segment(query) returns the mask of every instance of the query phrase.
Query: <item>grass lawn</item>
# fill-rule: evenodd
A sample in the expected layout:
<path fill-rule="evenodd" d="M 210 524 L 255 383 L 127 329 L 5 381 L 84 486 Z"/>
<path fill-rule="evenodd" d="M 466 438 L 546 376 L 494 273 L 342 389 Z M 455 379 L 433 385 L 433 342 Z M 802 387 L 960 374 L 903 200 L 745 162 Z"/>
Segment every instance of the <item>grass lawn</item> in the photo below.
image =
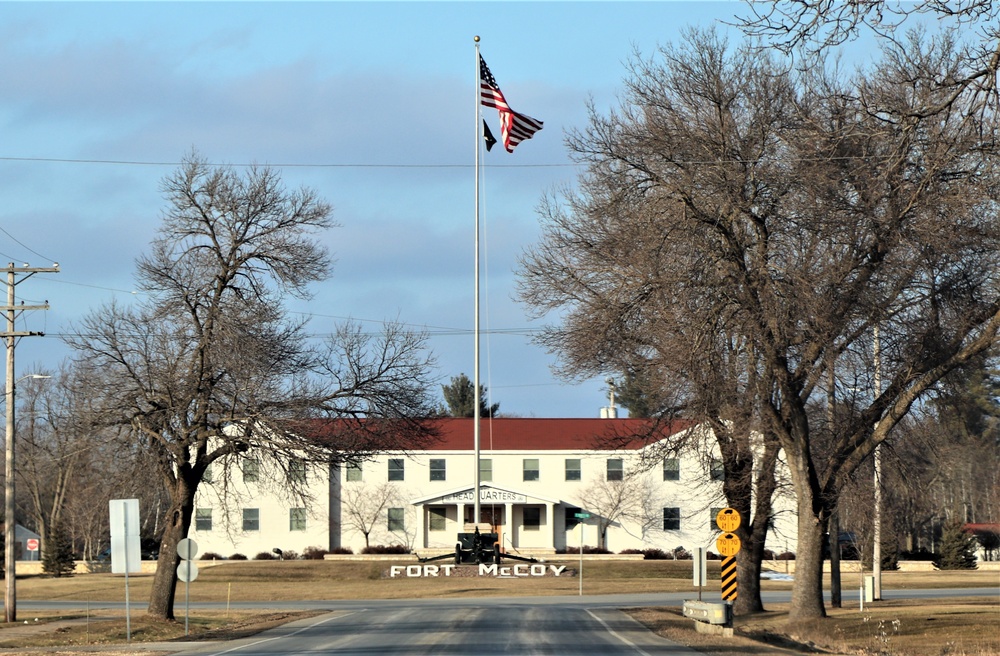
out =
<path fill-rule="evenodd" d="M 737 636 L 727 639 L 695 633 L 692 622 L 670 608 L 634 609 L 629 612 L 666 637 L 718 656 L 752 653 L 808 653 L 810 642 L 828 653 L 980 656 L 1000 653 L 1000 599 L 988 598 L 908 602 L 882 601 L 859 612 L 857 606 L 830 610 L 831 618 L 808 626 L 789 627 L 786 607 L 771 605 L 766 613 L 737 620 Z M 199 562 L 200 574 L 190 587 L 190 600 L 214 602 L 445 597 L 577 595 L 579 582 L 576 577 L 502 579 L 484 578 L 384 578 L 390 564 L 414 565 L 412 558 L 392 562 L 294 561 Z M 125 622 L 121 610 L 95 613 L 37 614 L 39 623 L 49 625 L 52 630 L 30 632 L 0 622 L 0 649 L 15 649 L 18 654 L 31 654 L 30 648 L 65 647 L 59 653 L 71 653 L 72 645 L 124 644 Z M 622 593 L 692 592 L 690 561 L 584 561 L 584 593 L 590 595 Z M 18 579 L 18 600 L 124 601 L 124 576 L 108 574 L 82 574 L 60 579 L 32 576 Z M 300 613 L 200 611 L 191 617 L 191 640 L 237 637 L 304 616 Z M 998 586 L 1000 575 L 996 572 L 884 572 L 883 589 L 978 587 Z M 133 642 L 184 639 L 184 622 L 162 623 L 135 612 L 131 620 Z M 130 575 L 130 599 L 143 602 L 148 599 L 153 575 Z M 791 582 L 763 581 L 764 590 L 790 590 Z M 183 604 L 185 584 L 178 584 L 177 603 Z M 845 590 L 857 587 L 847 574 L 843 582 Z M 718 562 L 710 563 L 710 576 L 718 577 Z M 571 559 L 557 562 L 575 568 L 578 562 Z M 26 618 L 22 609 L 19 618 L 34 623 L 35 614 Z"/>

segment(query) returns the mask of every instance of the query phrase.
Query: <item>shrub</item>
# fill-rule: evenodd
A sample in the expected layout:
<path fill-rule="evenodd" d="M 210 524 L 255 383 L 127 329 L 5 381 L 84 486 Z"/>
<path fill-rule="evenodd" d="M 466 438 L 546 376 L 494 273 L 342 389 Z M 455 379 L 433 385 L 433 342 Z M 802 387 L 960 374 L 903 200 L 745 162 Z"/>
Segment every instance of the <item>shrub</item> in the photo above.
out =
<path fill-rule="evenodd" d="M 213 552 L 205 552 L 200 558 L 200 560 L 225 560 L 220 554 Z"/>
<path fill-rule="evenodd" d="M 299 559 L 299 554 L 292 550 L 287 550 L 282 552 L 281 557 L 282 560 L 295 560 Z"/>
<path fill-rule="evenodd" d="M 349 555 L 353 555 L 353 550 L 349 547 L 345 547 L 335 547 L 329 551 L 330 554 Z"/>
<path fill-rule="evenodd" d="M 768 549 L 763 549 L 762 560 L 775 560 L 776 554 L 772 550 Z"/>
<path fill-rule="evenodd" d="M 583 550 L 583 554 L 611 554 L 612 552 L 604 548 L 584 545 Z M 563 553 L 568 554 L 579 554 L 580 551 L 579 547 L 567 547 Z"/>
<path fill-rule="evenodd" d="M 722 560 L 722 556 L 713 552 L 709 550 L 707 551 L 706 552 L 706 560 Z"/>
<path fill-rule="evenodd" d="M 264 551 L 256 554 L 253 559 L 256 560 L 275 560 L 276 556 L 270 552 Z"/>
<path fill-rule="evenodd" d="M 795 552 L 786 551 L 776 556 L 776 560 L 796 560 Z"/>
<path fill-rule="evenodd" d="M 326 550 L 318 547 L 309 546 L 304 549 L 301 558 L 307 560 L 322 560 L 327 553 L 330 553 Z"/>
<path fill-rule="evenodd" d="M 410 549 L 403 545 L 395 544 L 397 545 L 374 545 L 366 547 L 362 550 L 362 554 L 410 554 Z"/>
<path fill-rule="evenodd" d="M 899 556 L 900 560 L 913 561 L 936 561 L 937 557 L 936 554 L 925 548 L 911 551 L 902 551 Z"/>
<path fill-rule="evenodd" d="M 645 560 L 664 560 L 668 558 L 667 554 L 660 549 L 653 548 L 643 550 L 637 549 L 626 549 L 619 552 L 619 553 L 624 555 L 631 554 L 642 554 Z"/>
<path fill-rule="evenodd" d="M 235 561 L 246 561 L 248 557 L 241 553 L 235 553 L 229 556 L 228 560 Z"/>

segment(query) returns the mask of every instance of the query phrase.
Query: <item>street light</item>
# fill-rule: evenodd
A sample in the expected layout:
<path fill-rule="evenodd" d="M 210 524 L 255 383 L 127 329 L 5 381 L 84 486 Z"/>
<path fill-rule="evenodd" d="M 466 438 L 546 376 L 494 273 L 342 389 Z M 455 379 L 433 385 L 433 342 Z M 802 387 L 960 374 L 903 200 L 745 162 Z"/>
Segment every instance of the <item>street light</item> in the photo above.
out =
<path fill-rule="evenodd" d="M 5 587 L 4 607 L 6 623 L 16 622 L 16 572 L 15 531 L 16 527 L 15 508 L 15 432 L 14 428 L 15 406 L 14 399 L 16 383 L 26 379 L 48 379 L 52 376 L 37 374 L 31 374 L 15 380 L 13 374 L 13 363 L 12 350 L 8 350 L 6 386 L 6 442 L 5 497 Z"/>

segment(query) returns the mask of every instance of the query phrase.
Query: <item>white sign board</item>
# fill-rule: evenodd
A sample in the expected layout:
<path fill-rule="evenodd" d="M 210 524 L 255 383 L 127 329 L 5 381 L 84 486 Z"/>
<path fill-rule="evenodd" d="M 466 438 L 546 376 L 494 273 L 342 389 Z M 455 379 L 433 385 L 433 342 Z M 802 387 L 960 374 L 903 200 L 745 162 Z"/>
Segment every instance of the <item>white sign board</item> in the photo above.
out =
<path fill-rule="evenodd" d="M 188 583 L 192 582 L 197 578 L 198 570 L 196 563 L 190 560 L 183 560 L 178 564 L 177 571 L 178 579 L 182 582 Z"/>
<path fill-rule="evenodd" d="M 707 550 L 703 547 L 697 547 L 694 551 L 692 560 L 693 564 L 693 584 L 697 587 L 705 587 L 707 584 Z"/>
<path fill-rule="evenodd" d="M 189 561 L 194 559 L 198 552 L 198 548 L 197 544 L 194 540 L 187 538 L 179 540 L 177 547 L 178 556 L 184 561 Z"/>
<path fill-rule="evenodd" d="M 109 501 L 111 544 L 112 573 L 137 573 L 141 571 L 141 555 L 139 531 L 140 527 L 138 499 L 119 499 Z"/>
<path fill-rule="evenodd" d="M 525 503 L 527 499 L 526 495 L 488 487 L 480 488 L 480 502 Z M 470 489 L 465 491 L 449 494 L 441 497 L 440 503 L 472 503 L 475 498 L 474 491 Z"/>

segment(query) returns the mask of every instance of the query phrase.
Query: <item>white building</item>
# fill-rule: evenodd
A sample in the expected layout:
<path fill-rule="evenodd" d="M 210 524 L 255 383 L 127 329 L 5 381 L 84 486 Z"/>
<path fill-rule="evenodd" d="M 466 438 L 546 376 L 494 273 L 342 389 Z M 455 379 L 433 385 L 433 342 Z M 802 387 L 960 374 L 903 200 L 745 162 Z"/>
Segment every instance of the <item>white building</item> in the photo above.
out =
<path fill-rule="evenodd" d="M 721 492 L 721 464 L 694 445 L 712 445 L 713 441 L 688 423 L 677 423 L 653 437 L 636 437 L 650 432 L 650 423 L 639 419 L 551 419 L 499 418 L 482 420 L 480 444 L 480 521 L 492 525 L 506 551 L 517 553 L 547 553 L 579 545 L 598 546 L 602 541 L 609 551 L 706 547 L 712 550 L 719 531 L 714 525 L 715 513 L 725 504 Z M 420 554 L 454 548 L 457 534 L 474 521 L 475 458 L 472 419 L 451 418 L 435 420 L 440 438 L 424 450 L 383 454 L 356 467 L 306 468 L 293 462 L 280 475 L 262 470 L 263 464 L 246 458 L 225 486 L 218 483 L 200 486 L 190 537 L 196 540 L 202 553 L 209 551 L 227 557 L 237 552 L 249 557 L 275 548 L 300 553 L 309 546 L 326 550 L 347 546 L 359 554 L 368 540 L 371 545 L 401 544 Z M 770 539 L 776 552 L 794 548 L 794 515 L 785 511 L 776 513 Z M 282 476 L 306 477 L 310 500 L 296 501 L 283 494 Z M 676 457 L 664 457 L 659 445 L 686 431 L 693 446 Z M 577 514 L 586 514 L 581 535 Z"/>

